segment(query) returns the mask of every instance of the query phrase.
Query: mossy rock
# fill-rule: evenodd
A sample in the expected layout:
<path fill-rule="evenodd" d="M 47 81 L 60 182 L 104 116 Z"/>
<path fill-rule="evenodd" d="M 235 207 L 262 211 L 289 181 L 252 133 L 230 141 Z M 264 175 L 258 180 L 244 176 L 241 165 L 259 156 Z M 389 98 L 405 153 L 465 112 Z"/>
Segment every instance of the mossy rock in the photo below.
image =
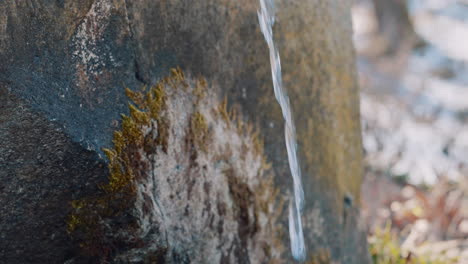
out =
<path fill-rule="evenodd" d="M 278 217 L 282 211 L 282 197 L 274 186 L 272 175 L 261 148 L 257 149 L 254 143 L 257 139 L 249 125 L 244 125 L 241 117 L 225 111 L 225 103 L 219 102 L 203 81 L 194 81 L 185 77 L 180 70 L 173 70 L 171 76 L 158 83 L 147 91 L 126 91 L 133 101 L 129 105 L 130 115 L 122 117 L 122 128 L 114 133 L 113 148 L 103 150 L 107 156 L 110 175 L 107 183 L 100 186 L 100 191 L 90 196 L 72 202 L 73 210 L 68 219 L 68 231 L 81 248 L 83 254 L 96 261 L 118 263 L 143 263 L 157 254 L 160 263 L 177 263 L 188 261 L 198 263 L 241 263 L 280 262 L 284 248 L 281 241 L 282 226 L 278 223 Z M 205 90 L 207 95 L 199 98 L 199 89 Z"/>
<path fill-rule="evenodd" d="M 259 28 L 257 18 L 258 1 L 203 0 L 143 1 L 105 0 L 71 1 L 44 0 L 40 1 L 3 1 L 0 5 L 0 59 L 4 62 L 0 66 L 0 99 L 5 103 L 1 105 L 0 139 L 5 143 L 0 145 L 1 212 L 0 227 L 0 258 L 10 263 L 62 263 L 78 255 L 66 229 L 68 216 L 72 209 L 70 203 L 99 193 L 97 186 L 106 184 L 109 174 L 103 148 L 116 149 L 119 145 L 113 145 L 114 132 L 122 127 L 133 129 L 129 118 L 145 122 L 144 110 L 135 99 L 134 109 L 128 107 L 128 98 L 124 86 L 136 91 L 143 86 L 152 87 L 169 74 L 171 68 L 180 67 L 185 74 L 196 81 L 201 76 L 206 77 L 207 94 L 194 88 L 192 102 L 206 98 L 227 98 L 219 117 L 228 119 L 228 109 L 235 109 L 244 123 L 256 128 L 259 135 L 252 143 L 258 153 L 264 144 L 264 156 L 271 165 L 275 184 L 286 196 L 291 185 L 283 132 L 283 121 L 272 91 L 268 49 Z M 361 181 L 361 150 L 358 91 L 351 35 L 350 3 L 337 0 L 313 0 L 294 2 L 278 0 L 274 35 L 282 61 L 284 83 L 289 95 L 295 120 L 306 202 L 303 219 L 309 261 L 322 250 L 329 252 L 331 261 L 342 263 L 368 263 L 365 236 L 359 227 L 359 188 Z M 192 136 L 200 156 L 211 153 L 209 115 L 200 111 L 201 116 L 191 111 L 192 120 L 184 126 L 199 132 Z M 169 152 L 172 132 L 160 130 L 157 145 Z M 163 128 L 176 125 L 152 116 Z M 158 250 L 150 261 L 169 253 Z M 285 250 L 283 257 L 290 261 L 289 251 Z M 130 136 L 141 139 L 136 129 Z M 147 145 L 145 151 L 160 151 Z M 286 235 L 282 244 L 290 244 Z"/>

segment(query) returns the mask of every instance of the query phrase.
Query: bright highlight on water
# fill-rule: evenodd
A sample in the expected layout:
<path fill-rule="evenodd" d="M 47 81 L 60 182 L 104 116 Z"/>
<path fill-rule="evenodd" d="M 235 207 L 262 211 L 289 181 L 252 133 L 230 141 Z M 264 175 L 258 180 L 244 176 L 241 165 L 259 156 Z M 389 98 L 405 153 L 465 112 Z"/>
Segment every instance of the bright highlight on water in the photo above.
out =
<path fill-rule="evenodd" d="M 293 178 L 294 194 L 294 199 L 290 201 L 289 210 L 289 229 L 292 255 L 297 260 L 305 260 L 305 249 L 303 232 L 301 220 L 301 213 L 304 203 L 304 195 L 302 187 L 300 167 L 299 167 L 296 148 L 297 148 L 295 126 L 293 120 L 288 96 L 283 88 L 282 81 L 281 66 L 279 53 L 274 44 L 272 28 L 275 21 L 274 15 L 275 11 L 273 0 L 260 0 L 260 9 L 258 12 L 258 17 L 261 30 L 269 47 L 271 68 L 275 97 L 280 105 L 285 123 L 285 139 L 287 150 L 290 169 Z"/>

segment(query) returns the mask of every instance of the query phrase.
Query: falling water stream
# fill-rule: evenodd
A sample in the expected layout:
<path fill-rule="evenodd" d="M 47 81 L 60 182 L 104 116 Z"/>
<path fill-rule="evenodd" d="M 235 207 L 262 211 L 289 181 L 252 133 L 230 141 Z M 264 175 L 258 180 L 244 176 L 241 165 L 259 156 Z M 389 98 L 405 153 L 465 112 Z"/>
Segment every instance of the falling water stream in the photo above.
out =
<path fill-rule="evenodd" d="M 279 53 L 275 46 L 273 39 L 273 33 L 272 28 L 275 21 L 275 9 L 273 0 L 260 0 L 260 10 L 258 10 L 258 17 L 261 30 L 268 45 L 270 53 L 270 61 L 272 74 L 273 86 L 276 99 L 280 105 L 285 123 L 285 139 L 290 169 L 292 175 L 294 196 L 289 205 L 289 229 L 292 255 L 295 259 L 300 261 L 305 259 L 305 249 L 303 232 L 301 218 L 301 213 L 304 203 L 304 195 L 301 180 L 301 173 L 297 157 L 297 147 L 295 126 L 293 120 L 289 99 L 283 87 L 282 81 L 281 66 Z"/>

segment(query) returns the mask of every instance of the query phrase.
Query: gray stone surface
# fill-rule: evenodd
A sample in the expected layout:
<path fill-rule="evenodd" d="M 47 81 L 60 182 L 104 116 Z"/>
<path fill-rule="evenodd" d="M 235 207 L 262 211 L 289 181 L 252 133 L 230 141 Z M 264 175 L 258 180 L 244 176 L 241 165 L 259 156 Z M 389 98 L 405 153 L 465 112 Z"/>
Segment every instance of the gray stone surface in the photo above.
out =
<path fill-rule="evenodd" d="M 127 111 L 124 86 L 136 89 L 145 84 L 152 85 L 172 67 L 178 66 L 193 76 L 203 75 L 215 87 L 220 98 L 227 97 L 230 105 L 239 108 L 247 121 L 259 127 L 265 142 L 266 155 L 273 166 L 278 186 L 286 192 L 291 185 L 283 139 L 283 121 L 272 91 L 267 49 L 257 23 L 258 2 L 245 0 L 161 1 L 87 0 L 83 1 L 16 0 L 0 2 L 0 84 L 1 88 L 0 159 L 2 189 L 0 208 L 1 259 L 13 260 L 17 263 L 61 263 L 75 254 L 66 233 L 64 220 L 68 212 L 68 202 L 92 193 L 96 182 L 107 177 L 101 148 L 111 146 L 112 132 L 119 127 L 120 114 Z M 274 28 L 283 64 L 285 86 L 289 92 L 296 121 L 306 201 L 304 216 L 309 259 L 321 254 L 330 255 L 332 260 L 341 263 L 367 263 L 365 236 L 358 224 L 359 191 L 362 171 L 358 89 L 356 83 L 349 11 L 350 3 L 337 0 L 309 1 L 300 2 L 278 1 L 278 21 Z"/>

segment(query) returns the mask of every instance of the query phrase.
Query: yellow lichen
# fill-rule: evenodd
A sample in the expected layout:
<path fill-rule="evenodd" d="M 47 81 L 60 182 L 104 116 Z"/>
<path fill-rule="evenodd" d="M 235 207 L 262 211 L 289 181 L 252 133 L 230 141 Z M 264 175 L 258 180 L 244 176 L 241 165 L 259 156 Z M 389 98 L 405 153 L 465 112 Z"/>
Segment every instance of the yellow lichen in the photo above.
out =
<path fill-rule="evenodd" d="M 178 67 L 177 68 L 173 68 L 170 70 L 171 74 L 171 76 L 170 80 L 171 80 L 176 83 L 178 82 L 182 82 L 186 83 L 185 76 L 182 70 Z"/>
<path fill-rule="evenodd" d="M 97 257 L 102 261 L 109 261 L 117 245 L 124 244 L 128 247 L 139 247 L 141 241 L 132 236 L 132 230 L 136 230 L 138 221 L 133 214 L 136 201 L 138 180 L 148 176 L 149 159 L 147 157 L 159 148 L 166 153 L 170 129 L 170 121 L 167 114 L 167 88 L 186 87 L 187 83 L 181 69 L 172 69 L 170 77 L 165 78 L 147 90 L 133 91 L 127 88 L 125 92 L 129 99 L 129 115 L 122 115 L 121 130 L 113 132 L 113 148 L 102 149 L 108 160 L 108 181 L 100 186 L 100 191 L 93 196 L 71 202 L 72 212 L 68 218 L 67 229 L 86 254 Z M 238 175 L 232 175 L 227 178 L 231 194 L 235 203 L 239 221 L 244 221 L 248 226 L 240 235 L 244 240 L 255 236 L 260 227 L 259 219 L 261 214 L 266 214 L 268 219 L 265 227 L 270 231 L 266 233 L 268 243 L 263 248 L 265 255 L 269 258 L 279 257 L 277 252 L 282 252 L 282 244 L 278 234 L 282 232 L 276 223 L 282 210 L 282 201 L 272 179 L 272 175 L 264 173 L 268 166 L 263 153 L 263 143 L 257 132 L 253 133 L 253 126 L 244 123 L 238 110 L 228 110 L 226 97 L 215 109 L 217 119 L 225 123 L 224 128 L 233 129 L 242 138 L 245 152 L 250 151 L 262 159 L 262 165 L 259 169 L 259 185 L 253 188 Z M 206 81 L 200 78 L 189 92 L 192 97 L 193 108 L 189 121 L 189 129 L 187 137 L 194 147 L 191 151 L 208 152 L 211 136 L 208 114 L 203 114 L 201 101 L 206 99 Z M 232 149 L 228 146 L 223 152 L 213 155 L 228 161 L 231 156 Z M 113 235 L 123 231 L 129 238 L 125 241 Z M 159 250 L 153 257 L 157 259 L 165 253 Z M 254 217 L 246 216 L 252 208 Z M 171 96 L 182 91 L 172 90 Z"/>
<path fill-rule="evenodd" d="M 206 143 L 207 145 L 208 135 L 208 126 L 205 118 L 200 112 L 196 112 L 192 115 L 190 127 L 194 143 L 196 147 L 200 148 L 200 150 L 205 151 L 207 150 Z"/>
<path fill-rule="evenodd" d="M 130 116 L 131 114 L 132 119 L 136 120 L 137 123 L 140 123 L 145 125 L 149 125 L 150 121 L 150 118 L 147 112 L 145 112 L 141 111 L 131 104 L 129 104 Z"/>
<path fill-rule="evenodd" d="M 252 134 L 252 138 L 253 148 L 254 150 L 257 155 L 263 155 L 263 140 L 260 138 L 259 133 L 260 132 L 256 131 Z"/>
<path fill-rule="evenodd" d="M 229 129 L 231 121 L 230 118 L 227 108 L 227 98 L 225 98 L 219 105 L 217 109 L 217 113 L 219 113 L 226 123 Z"/>
<path fill-rule="evenodd" d="M 207 90 L 206 92 L 207 83 L 205 79 L 201 77 L 197 82 L 194 90 L 193 93 L 196 97 L 197 99 L 197 103 L 206 96 Z"/>
<path fill-rule="evenodd" d="M 96 196 L 73 201 L 71 203 L 73 210 L 67 220 L 67 230 L 76 239 L 87 254 L 103 259 L 107 258 L 113 242 L 103 238 L 106 228 L 102 221 L 122 216 L 130 211 L 136 198 L 136 194 L 135 177 L 141 177 L 138 167 L 140 149 L 145 149 L 144 144 L 161 145 L 167 142 L 167 123 L 161 114 L 165 106 L 164 83 L 160 82 L 147 92 L 143 89 L 139 91 L 133 91 L 127 88 L 126 95 L 133 101 L 129 105 L 130 115 L 122 115 L 121 130 L 113 133 L 113 149 L 102 149 L 108 160 L 108 182 L 99 186 L 101 191 Z M 151 124 L 151 118 L 158 123 L 158 139 L 153 142 L 146 142 L 144 132 Z M 181 75 L 176 75 L 180 81 Z"/>
<path fill-rule="evenodd" d="M 125 92 L 127 97 L 129 98 L 136 104 L 140 107 L 142 107 L 144 104 L 144 94 L 139 92 L 132 91 L 131 89 L 127 88 L 126 87 Z M 146 86 L 144 86 L 145 88 L 143 89 L 146 89 Z"/>
<path fill-rule="evenodd" d="M 164 86 L 164 82 L 160 82 L 153 87 L 150 92 L 147 93 L 144 108 L 145 110 L 147 107 L 150 112 L 151 118 L 155 119 L 156 120 L 158 119 L 161 111 L 165 105 L 165 97 Z"/>
<path fill-rule="evenodd" d="M 138 123 L 137 124 L 137 120 L 130 116 L 122 115 L 122 130 L 123 136 L 128 142 L 129 143 L 140 145 L 142 143 L 143 137 L 143 133 Z"/>
<path fill-rule="evenodd" d="M 317 253 L 312 254 L 311 258 L 310 259 L 307 263 L 308 264 L 328 264 L 332 263 L 330 251 L 327 249 L 320 249 L 315 252 Z"/>

